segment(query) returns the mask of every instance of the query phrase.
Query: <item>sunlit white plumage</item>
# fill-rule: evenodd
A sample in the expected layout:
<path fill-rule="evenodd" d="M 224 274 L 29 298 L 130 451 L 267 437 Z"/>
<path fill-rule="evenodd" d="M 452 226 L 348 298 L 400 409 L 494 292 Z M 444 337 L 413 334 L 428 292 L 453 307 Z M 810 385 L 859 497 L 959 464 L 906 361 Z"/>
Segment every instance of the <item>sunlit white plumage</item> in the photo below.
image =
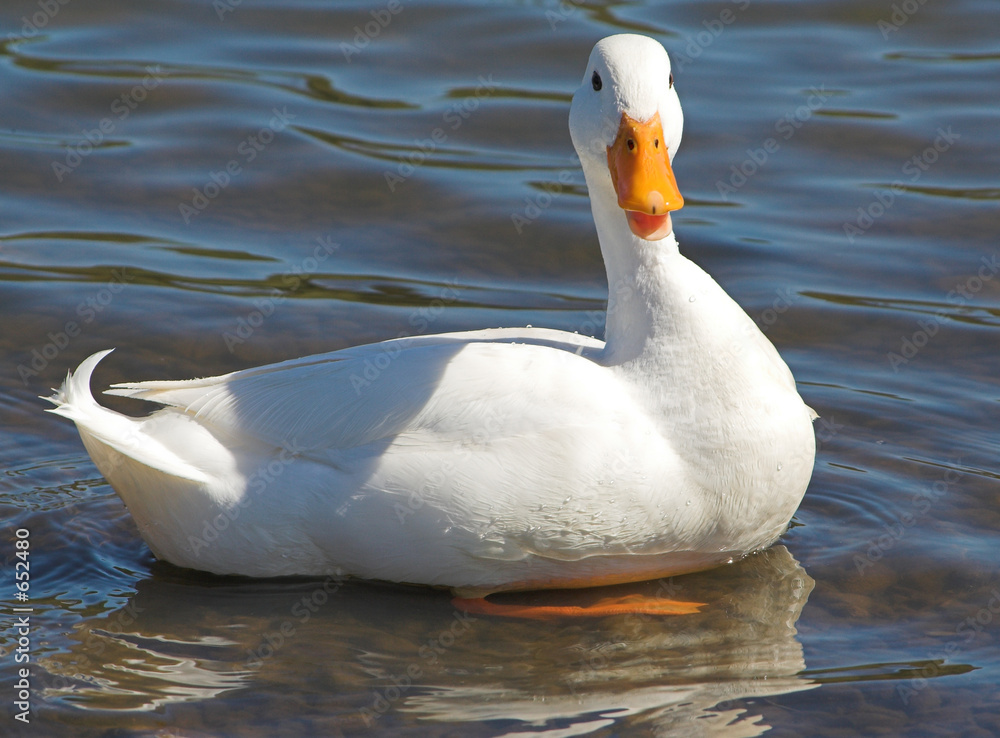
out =
<path fill-rule="evenodd" d="M 633 581 L 705 568 L 772 543 L 783 531 L 808 485 L 814 458 L 813 413 L 803 404 L 787 366 L 749 318 L 704 271 L 680 254 L 659 190 L 627 181 L 634 141 L 622 133 L 626 119 L 662 121 L 642 155 L 661 156 L 666 172 L 681 140 L 682 117 L 666 53 L 655 40 L 622 34 L 602 40 L 595 48 L 571 108 L 570 130 L 585 173 L 609 281 L 606 342 L 543 328 L 502 329 L 398 339 L 199 380 L 121 384 L 109 392 L 166 405 L 148 418 L 132 419 L 99 406 L 89 392 L 90 375 L 107 351 L 86 359 L 52 398 L 55 412 L 75 421 L 90 456 L 126 504 L 154 554 L 177 565 L 219 573 L 257 576 L 346 574 L 358 577 L 443 586 L 479 592 Z M 638 188 L 651 207 L 623 205 L 628 187 Z"/>

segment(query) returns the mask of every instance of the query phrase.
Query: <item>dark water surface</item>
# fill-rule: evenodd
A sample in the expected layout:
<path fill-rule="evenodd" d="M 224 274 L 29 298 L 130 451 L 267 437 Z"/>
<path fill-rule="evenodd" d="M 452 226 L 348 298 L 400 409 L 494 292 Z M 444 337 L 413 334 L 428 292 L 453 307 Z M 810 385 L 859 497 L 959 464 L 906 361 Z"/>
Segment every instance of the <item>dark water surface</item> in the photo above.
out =
<path fill-rule="evenodd" d="M 40 735 L 640 735 L 1000 735 L 1000 464 L 997 453 L 1000 347 L 999 7 L 993 0 L 793 2 L 289 2 L 161 0 L 137 4 L 54 0 L 5 3 L 0 11 L 0 399 L 1 731 Z M 687 125 L 675 168 L 687 205 L 673 220 L 684 252 L 708 270 L 767 332 L 794 370 L 804 397 L 821 415 L 816 473 L 792 527 L 776 548 L 720 570 L 640 586 L 710 603 L 698 616 L 545 624 L 462 617 L 439 592 L 333 581 L 252 582 L 204 577 L 154 562 L 121 503 L 91 464 L 71 423 L 42 412 L 42 395 L 91 351 L 119 347 L 97 372 L 95 389 L 115 381 L 202 376 L 405 334 L 529 324 L 601 334 L 606 283 L 585 192 L 566 129 L 569 102 L 594 40 L 619 30 L 651 33 L 671 52 Z M 16 721 L 18 635 L 15 598 L 16 530 L 30 531 L 30 729 Z"/>

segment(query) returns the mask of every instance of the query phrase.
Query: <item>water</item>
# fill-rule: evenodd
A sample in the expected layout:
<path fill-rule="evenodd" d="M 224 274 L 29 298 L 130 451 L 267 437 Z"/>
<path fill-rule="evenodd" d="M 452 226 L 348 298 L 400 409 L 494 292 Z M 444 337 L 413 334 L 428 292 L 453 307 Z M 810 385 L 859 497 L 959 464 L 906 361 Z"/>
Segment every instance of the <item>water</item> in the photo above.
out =
<path fill-rule="evenodd" d="M 15 530 L 31 531 L 30 735 L 240 735 L 979 735 L 1000 733 L 997 692 L 1000 601 L 996 380 L 1000 321 L 996 93 L 1000 70 L 996 4 L 984 1 L 631 3 L 479 2 L 220 2 L 151 2 L 129 11 L 111 2 L 7 3 L 1 11 L 0 349 L 3 555 L 0 690 L 3 732 L 16 732 Z M 775 549 L 715 571 L 632 587 L 710 603 L 702 614 L 668 619 L 623 618 L 559 625 L 462 618 L 439 592 L 333 581 L 252 582 L 204 577 L 153 561 L 120 502 L 89 461 L 74 430 L 36 400 L 91 351 L 117 346 L 93 383 L 206 375 L 405 334 L 530 324 L 599 334 L 606 284 L 580 173 L 573 160 L 566 122 L 569 98 L 595 39 L 625 29 L 653 34 L 672 54 L 687 127 L 674 169 L 688 205 L 673 218 L 683 251 L 712 273 L 766 331 L 794 370 L 804 397 L 820 414 L 816 474 L 792 527 Z"/>

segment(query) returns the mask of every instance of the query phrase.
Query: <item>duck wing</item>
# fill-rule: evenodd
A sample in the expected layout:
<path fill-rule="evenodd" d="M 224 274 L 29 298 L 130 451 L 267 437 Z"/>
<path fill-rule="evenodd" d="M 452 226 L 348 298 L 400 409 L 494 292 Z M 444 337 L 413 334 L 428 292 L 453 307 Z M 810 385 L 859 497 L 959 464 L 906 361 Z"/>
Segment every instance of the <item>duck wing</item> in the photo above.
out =
<path fill-rule="evenodd" d="M 503 404 L 507 426 L 531 427 L 545 411 L 553 399 L 554 384 L 565 385 L 566 372 L 602 376 L 605 371 L 590 358 L 604 346 L 599 340 L 554 331 L 521 329 L 472 332 L 400 339 L 312 356 L 203 379 L 116 384 L 106 393 L 154 402 L 180 409 L 203 425 L 273 445 L 317 452 L 352 449 L 412 431 L 452 439 L 481 428 L 490 404 Z M 509 404 L 513 402 L 524 411 L 518 414 Z"/>

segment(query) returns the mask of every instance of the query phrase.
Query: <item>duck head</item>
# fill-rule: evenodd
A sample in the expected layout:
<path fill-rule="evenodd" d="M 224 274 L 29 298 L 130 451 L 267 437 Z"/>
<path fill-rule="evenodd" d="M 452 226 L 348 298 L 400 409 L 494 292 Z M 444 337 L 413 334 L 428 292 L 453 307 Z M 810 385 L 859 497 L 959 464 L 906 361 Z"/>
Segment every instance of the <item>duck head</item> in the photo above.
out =
<path fill-rule="evenodd" d="M 570 114 L 570 131 L 574 146 L 581 160 L 597 220 L 601 203 L 614 202 L 620 213 L 620 218 L 635 236 L 650 241 L 662 239 L 672 232 L 670 212 L 683 207 L 683 201 L 670 164 L 681 141 L 683 118 L 679 100 L 673 85 L 670 61 L 662 45 L 652 38 L 631 34 L 620 34 L 604 38 L 593 48 L 581 86 L 573 96 Z"/>

